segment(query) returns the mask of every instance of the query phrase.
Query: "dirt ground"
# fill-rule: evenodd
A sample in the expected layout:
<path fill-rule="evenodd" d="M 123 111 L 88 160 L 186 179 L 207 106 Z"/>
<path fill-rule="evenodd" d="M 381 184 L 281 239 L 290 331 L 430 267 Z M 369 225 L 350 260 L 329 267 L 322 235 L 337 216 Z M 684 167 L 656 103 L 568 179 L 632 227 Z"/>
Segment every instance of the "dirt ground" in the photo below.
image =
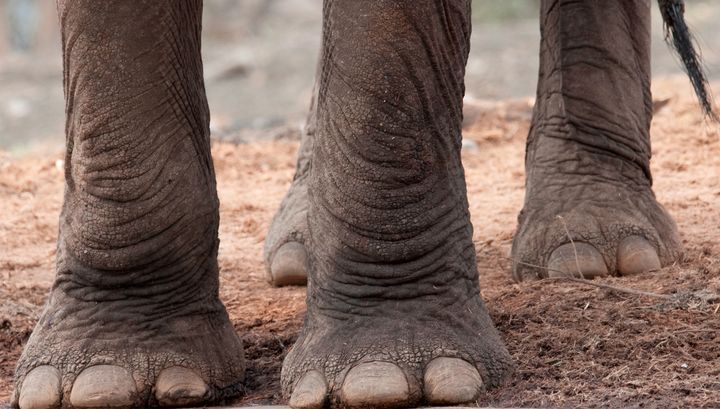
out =
<path fill-rule="evenodd" d="M 464 159 L 483 296 L 519 368 L 506 387 L 483 394 L 479 405 L 553 407 L 667 408 L 671 407 L 720 408 L 720 137 L 715 127 L 704 124 L 684 78 L 657 80 L 653 90 L 657 109 L 653 126 L 653 167 L 656 194 L 678 222 L 686 252 L 682 262 L 654 273 L 632 278 L 610 278 L 595 280 L 592 284 L 561 281 L 515 284 L 510 278 L 508 257 L 517 214 L 523 201 L 523 150 L 533 101 L 526 99 L 498 102 L 469 101 Z M 282 359 L 298 334 L 305 309 L 305 288 L 272 289 L 266 282 L 261 250 L 267 226 L 293 175 L 298 132 L 278 132 L 274 141 L 254 141 L 253 135 L 238 135 L 235 142 L 215 141 L 213 150 L 221 202 L 220 260 L 222 288 L 220 292 L 236 328 L 245 341 L 248 366 L 245 403 L 279 403 L 278 382 Z M 0 404 L 8 401 L 14 365 L 34 325 L 52 282 L 58 217 L 62 196 L 62 152 L 19 157 L 0 153 L 0 397 Z"/>

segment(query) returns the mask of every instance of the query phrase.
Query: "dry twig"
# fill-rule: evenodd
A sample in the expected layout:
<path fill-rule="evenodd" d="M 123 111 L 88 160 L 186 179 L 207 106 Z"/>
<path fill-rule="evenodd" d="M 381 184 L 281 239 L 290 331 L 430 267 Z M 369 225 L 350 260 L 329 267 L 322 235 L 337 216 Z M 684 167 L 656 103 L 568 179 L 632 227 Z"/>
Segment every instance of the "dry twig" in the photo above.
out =
<path fill-rule="evenodd" d="M 660 299 L 667 300 L 674 300 L 673 296 L 643 291 L 630 288 L 614 286 L 606 284 L 597 283 L 587 279 L 568 276 L 561 277 L 553 277 L 548 279 L 556 281 L 567 281 L 592 286 L 616 292 Z M 559 272 L 557 273 L 566 274 L 565 272 L 544 267 L 508 258 L 509 259 L 517 263 L 530 267 L 539 268 L 548 271 Z"/>
<path fill-rule="evenodd" d="M 574 253 L 577 271 L 579 275 L 583 280 L 585 277 L 581 270 L 580 266 L 578 253 L 577 248 L 573 239 L 572 238 L 566 223 L 562 216 L 558 215 L 557 217 L 561 222 L 568 238 L 572 246 Z"/>

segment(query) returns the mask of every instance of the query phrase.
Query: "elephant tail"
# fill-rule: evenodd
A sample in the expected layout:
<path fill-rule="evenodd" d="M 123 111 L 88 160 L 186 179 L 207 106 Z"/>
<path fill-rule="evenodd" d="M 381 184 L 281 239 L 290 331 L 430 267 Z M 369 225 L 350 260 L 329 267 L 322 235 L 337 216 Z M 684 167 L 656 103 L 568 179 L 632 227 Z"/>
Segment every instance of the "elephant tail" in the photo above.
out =
<path fill-rule="evenodd" d="M 713 108 L 713 99 L 709 89 L 707 77 L 702 64 L 700 56 L 696 50 L 693 38 L 687 25 L 684 19 L 684 15 L 685 7 L 684 0 L 658 0 L 659 5 L 665 28 L 665 38 L 668 44 L 674 48 L 681 60 L 688 75 L 697 96 L 700 104 L 705 115 L 715 122 L 720 122 L 720 119 Z"/>

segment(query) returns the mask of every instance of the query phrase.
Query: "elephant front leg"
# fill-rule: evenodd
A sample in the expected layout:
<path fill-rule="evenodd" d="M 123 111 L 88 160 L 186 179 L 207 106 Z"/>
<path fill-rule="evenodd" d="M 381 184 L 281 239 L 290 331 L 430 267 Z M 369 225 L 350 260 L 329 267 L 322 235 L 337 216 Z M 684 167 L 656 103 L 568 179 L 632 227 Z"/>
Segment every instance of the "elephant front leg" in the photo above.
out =
<path fill-rule="evenodd" d="M 649 162 L 651 154 L 649 130 L 652 113 L 650 85 L 650 1 L 622 0 L 594 1 L 544 0 L 541 13 L 541 62 L 536 105 L 526 153 L 526 196 L 513 246 L 513 274 L 516 280 L 568 275 L 590 277 L 612 274 L 625 275 L 652 271 L 677 260 L 682 252 L 674 221 L 657 201 L 653 192 Z"/>
<path fill-rule="evenodd" d="M 327 0 L 324 5 L 323 55 L 318 94 L 317 125 L 308 184 L 309 277 L 305 328 L 283 364 L 282 387 L 293 408 L 348 407 L 404 407 L 422 402 L 434 405 L 474 402 L 484 388 L 500 385 L 512 369 L 511 359 L 491 321 L 480 295 L 464 176 L 460 158 L 463 81 L 470 31 L 470 0 L 369 1 Z"/>
<path fill-rule="evenodd" d="M 244 371 L 243 349 L 218 296 L 218 206 L 210 148 L 207 105 L 204 93 L 200 52 L 201 1 L 66 1 L 59 2 L 63 44 L 67 142 L 65 199 L 60 221 L 56 279 L 43 313 L 19 361 L 15 376 L 14 406 L 27 409 L 196 405 L 238 395 Z"/>

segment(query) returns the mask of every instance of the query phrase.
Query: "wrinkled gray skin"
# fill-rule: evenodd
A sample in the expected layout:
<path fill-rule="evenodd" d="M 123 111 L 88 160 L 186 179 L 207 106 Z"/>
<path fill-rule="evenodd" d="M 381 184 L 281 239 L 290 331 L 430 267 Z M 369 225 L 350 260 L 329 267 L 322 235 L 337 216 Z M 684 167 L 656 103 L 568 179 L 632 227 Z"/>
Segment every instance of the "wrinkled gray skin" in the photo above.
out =
<path fill-rule="evenodd" d="M 500 385 L 514 369 L 509 355 L 492 324 L 480 296 L 463 169 L 460 159 L 463 79 L 470 38 L 470 0 L 325 0 L 322 56 L 318 66 L 317 91 L 300 154 L 297 175 L 268 236 L 266 256 L 272 281 L 278 284 L 299 283 L 309 276 L 305 327 L 285 361 L 282 373 L 283 392 L 295 408 L 318 408 L 323 406 L 400 407 L 421 403 L 435 405 L 473 402 L 484 388 Z M 66 191 L 60 226 L 56 280 L 44 312 L 18 364 L 13 404 L 24 409 L 84 407 L 207 404 L 239 395 L 244 371 L 242 346 L 218 297 L 218 210 L 200 54 L 200 2 L 60 0 L 59 10 L 62 29 L 67 117 Z M 650 179 L 649 2 L 639 0 L 543 0 L 541 20 L 542 42 L 537 104 L 527 147 L 527 194 L 513 248 L 514 274 L 518 281 L 555 274 L 628 274 L 651 270 L 676 259 L 680 253 L 674 223 L 654 198 Z"/>

